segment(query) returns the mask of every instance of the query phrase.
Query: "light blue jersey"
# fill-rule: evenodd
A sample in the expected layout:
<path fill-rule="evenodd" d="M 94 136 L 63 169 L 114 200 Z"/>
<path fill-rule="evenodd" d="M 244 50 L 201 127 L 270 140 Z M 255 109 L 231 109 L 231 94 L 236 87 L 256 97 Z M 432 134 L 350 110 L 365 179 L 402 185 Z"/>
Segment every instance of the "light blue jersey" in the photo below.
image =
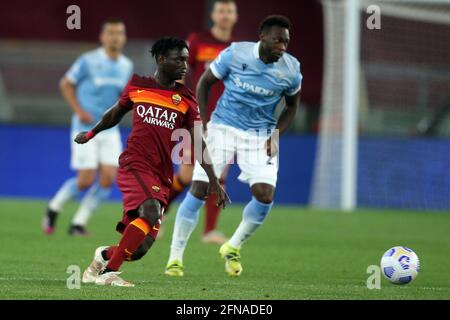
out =
<path fill-rule="evenodd" d="M 274 63 L 266 64 L 259 57 L 259 43 L 249 42 L 236 42 L 224 50 L 209 67 L 217 79 L 223 79 L 225 90 L 218 102 L 211 119 L 212 123 L 228 125 L 242 130 L 255 129 L 272 129 L 276 126 L 277 120 L 274 115 L 276 107 L 284 95 L 292 96 L 300 91 L 302 78 L 299 61 L 288 53 L 284 53 L 280 60 Z"/>
<path fill-rule="evenodd" d="M 92 115 L 94 122 L 90 124 L 86 124 L 81 122 L 76 114 L 72 117 L 72 130 L 77 132 L 89 130 L 93 125 L 100 120 L 105 111 L 111 107 L 119 98 L 127 82 L 132 74 L 133 64 L 128 58 L 122 55 L 116 60 L 109 58 L 103 48 L 98 49 L 88 52 L 80 56 L 66 73 L 66 77 L 76 86 L 76 94 L 78 101 L 83 109 Z M 110 130 L 118 130 L 117 127 Z"/>

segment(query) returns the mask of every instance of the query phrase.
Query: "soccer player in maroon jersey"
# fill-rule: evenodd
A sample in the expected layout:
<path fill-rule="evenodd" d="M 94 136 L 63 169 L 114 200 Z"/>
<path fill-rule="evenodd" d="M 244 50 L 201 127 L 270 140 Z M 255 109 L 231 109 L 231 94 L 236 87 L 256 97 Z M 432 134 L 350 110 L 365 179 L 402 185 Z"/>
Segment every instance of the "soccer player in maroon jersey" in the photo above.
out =
<path fill-rule="evenodd" d="M 118 246 L 100 247 L 96 249 L 93 261 L 83 274 L 83 283 L 95 283 L 99 285 L 135 286 L 119 277 L 119 269 L 124 261 L 132 261 L 140 259 L 149 249 L 155 241 L 159 228 L 162 215 L 167 204 L 173 177 L 171 151 L 175 144 L 172 140 L 174 130 L 183 128 L 188 129 L 193 142 L 194 132 L 201 137 L 202 128 L 197 103 L 191 91 L 182 84 L 175 82 L 185 76 L 189 54 L 186 42 L 176 38 L 169 37 L 158 40 L 153 46 L 151 52 L 157 63 L 157 72 L 154 78 L 134 75 L 125 88 L 118 102 L 105 114 L 100 122 L 91 131 L 79 133 L 74 141 L 83 145 L 100 132 L 118 124 L 126 113 L 133 111 L 133 127 L 127 142 L 127 147 L 119 159 L 118 184 L 123 196 L 123 220 L 117 224 L 117 231 L 123 234 Z M 214 173 L 203 138 L 201 151 L 205 158 L 200 160 L 210 180 L 210 192 L 217 195 L 217 206 L 224 207 L 229 198 Z"/>
<path fill-rule="evenodd" d="M 213 23 L 212 28 L 205 32 L 191 33 L 188 38 L 188 42 L 190 54 L 189 61 L 189 72 L 186 82 L 190 88 L 195 89 L 202 74 L 209 68 L 209 64 L 218 56 L 220 52 L 230 45 L 232 40 L 232 32 L 237 20 L 237 7 L 235 1 L 231 0 L 216 0 L 213 5 L 211 16 Z M 222 233 L 216 230 L 220 208 L 215 205 L 216 199 L 213 194 L 206 201 L 206 215 L 205 224 L 202 241 L 206 243 L 215 243 L 222 244 L 227 240 Z M 192 182 L 193 164 L 181 164 L 178 173 L 174 176 L 174 180 L 171 191 L 169 201 L 174 199 Z M 211 87 L 205 116 L 208 123 L 218 100 L 222 94 L 224 89 L 223 83 L 219 81 Z M 227 172 L 227 169 L 220 178 L 222 185 L 224 185 Z"/>

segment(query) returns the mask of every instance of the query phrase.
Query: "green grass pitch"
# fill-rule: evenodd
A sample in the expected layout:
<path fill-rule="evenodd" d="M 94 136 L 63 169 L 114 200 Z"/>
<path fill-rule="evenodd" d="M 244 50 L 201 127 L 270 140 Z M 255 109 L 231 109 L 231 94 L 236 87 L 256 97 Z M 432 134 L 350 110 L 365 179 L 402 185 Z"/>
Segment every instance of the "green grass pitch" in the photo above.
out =
<path fill-rule="evenodd" d="M 41 201 L 9 200 L 4 198 L 0 203 L 0 299 L 269 299 L 450 299 L 450 213 L 391 211 L 368 211 L 362 210 L 352 213 L 311 210 L 299 207 L 284 207 L 276 205 L 265 223 L 242 249 L 243 275 L 239 278 L 230 278 L 225 274 L 223 264 L 218 255 L 218 246 L 201 244 L 200 233 L 203 223 L 203 214 L 198 228 L 192 236 L 185 255 L 185 276 L 181 278 L 170 278 L 162 274 L 167 260 L 175 209 L 169 214 L 165 224 L 165 234 L 141 261 L 123 264 L 123 277 L 136 283 L 136 288 L 103 287 L 92 285 L 81 285 L 80 289 L 69 290 L 66 285 L 68 265 L 80 265 L 81 271 L 90 263 L 95 248 L 101 245 L 116 244 L 119 240 L 119 234 L 114 230 L 116 221 L 122 216 L 120 203 L 104 203 L 92 219 L 88 229 L 94 234 L 85 238 L 71 238 L 66 233 L 69 221 L 75 209 L 75 204 L 68 205 L 62 214 L 56 233 L 48 238 L 41 233 L 40 222 L 46 204 Z M 394 245 L 405 245 L 415 250 L 421 260 L 422 271 L 414 282 L 405 286 L 396 286 L 382 279 L 380 290 L 369 290 L 366 286 L 368 265 L 378 265 L 383 252 Z M 231 206 L 223 212 L 220 222 L 220 228 L 230 235 L 240 221 L 242 206 Z"/>

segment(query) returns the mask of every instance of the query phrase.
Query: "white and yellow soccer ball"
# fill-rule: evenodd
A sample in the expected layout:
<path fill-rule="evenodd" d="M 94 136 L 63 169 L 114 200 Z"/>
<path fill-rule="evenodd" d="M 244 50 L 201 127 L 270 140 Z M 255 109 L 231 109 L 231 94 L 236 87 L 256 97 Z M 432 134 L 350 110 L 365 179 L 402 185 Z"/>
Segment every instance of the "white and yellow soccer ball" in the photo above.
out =
<path fill-rule="evenodd" d="M 420 262 L 418 257 L 414 251 L 406 247 L 402 246 L 396 246 L 386 251 L 382 257 L 380 264 L 382 272 L 385 278 L 392 283 L 397 284 L 406 284 L 412 282 L 417 276 L 420 269 Z"/>

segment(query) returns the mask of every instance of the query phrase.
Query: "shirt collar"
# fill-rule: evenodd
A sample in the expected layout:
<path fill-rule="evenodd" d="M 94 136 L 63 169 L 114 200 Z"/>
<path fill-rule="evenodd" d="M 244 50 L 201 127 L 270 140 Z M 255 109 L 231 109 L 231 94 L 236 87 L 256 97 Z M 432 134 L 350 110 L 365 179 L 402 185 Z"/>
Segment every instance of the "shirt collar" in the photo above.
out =
<path fill-rule="evenodd" d="M 258 42 L 254 45 L 253 52 L 255 59 L 259 59 L 260 58 L 259 51 L 260 43 L 261 43 L 260 41 Z"/>
<path fill-rule="evenodd" d="M 119 54 L 119 55 L 117 59 L 111 59 L 107 54 L 105 48 L 101 47 L 98 49 L 100 54 L 102 58 L 113 61 L 118 61 L 122 58 L 122 54 Z"/>

